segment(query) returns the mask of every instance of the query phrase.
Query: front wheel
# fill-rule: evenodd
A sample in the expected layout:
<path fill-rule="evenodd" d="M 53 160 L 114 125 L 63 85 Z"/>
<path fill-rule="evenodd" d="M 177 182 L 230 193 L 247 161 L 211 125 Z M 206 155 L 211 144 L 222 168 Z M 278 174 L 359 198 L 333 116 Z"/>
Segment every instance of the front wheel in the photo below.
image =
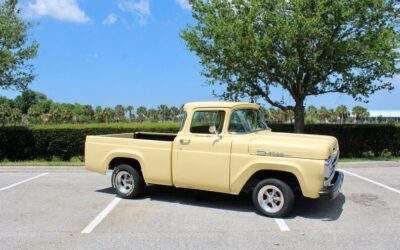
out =
<path fill-rule="evenodd" d="M 294 195 L 292 189 L 284 182 L 278 179 L 266 179 L 261 181 L 257 184 L 253 190 L 252 197 L 253 203 L 257 211 L 266 216 L 271 217 L 282 217 L 286 216 L 290 212 L 293 207 L 294 203 Z"/>
<path fill-rule="evenodd" d="M 117 193 L 119 197 L 131 199 L 137 197 L 142 191 L 144 187 L 144 181 L 141 175 L 137 170 L 130 166 L 126 164 L 121 164 L 114 169 L 111 179 L 112 185 Z"/>

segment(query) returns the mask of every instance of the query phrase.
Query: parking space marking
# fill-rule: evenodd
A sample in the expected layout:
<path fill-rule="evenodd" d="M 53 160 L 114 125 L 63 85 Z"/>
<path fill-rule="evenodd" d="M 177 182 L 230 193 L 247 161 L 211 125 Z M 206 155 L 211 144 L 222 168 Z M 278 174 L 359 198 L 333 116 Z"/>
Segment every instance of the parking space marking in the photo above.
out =
<path fill-rule="evenodd" d="M 122 199 L 118 197 L 115 197 L 108 205 L 108 206 L 97 215 L 94 220 L 89 223 L 81 232 L 81 233 L 86 234 L 88 234 L 92 232 L 97 225 L 101 223 L 101 222 L 112 210 L 120 201 Z"/>
<path fill-rule="evenodd" d="M 372 183 L 376 185 L 384 188 L 397 193 L 400 194 L 400 190 L 394 188 L 381 183 L 377 182 L 365 177 L 359 175 L 346 170 L 341 169 L 338 171 L 342 171 L 342 172 L 353 176 L 368 182 Z"/>
<path fill-rule="evenodd" d="M 274 218 L 276 219 L 274 219 L 280 230 L 281 231 L 290 231 L 290 229 L 284 220 L 285 219 Z"/>
<path fill-rule="evenodd" d="M 41 177 L 50 174 L 48 173 L 44 173 L 39 175 L 38 175 L 27 179 L 13 184 L 2 188 L 0 188 L 0 192 L 11 188 L 19 185 L 30 181 Z"/>

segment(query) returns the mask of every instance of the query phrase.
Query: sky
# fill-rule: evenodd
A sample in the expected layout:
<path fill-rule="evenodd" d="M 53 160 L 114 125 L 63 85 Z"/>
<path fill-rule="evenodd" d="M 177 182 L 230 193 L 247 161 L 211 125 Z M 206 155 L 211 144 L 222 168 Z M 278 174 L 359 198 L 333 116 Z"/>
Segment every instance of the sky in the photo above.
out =
<path fill-rule="evenodd" d="M 194 101 L 217 100 L 212 91 L 221 91 L 216 87 L 212 87 L 206 84 L 206 79 L 200 74 L 202 67 L 195 54 L 187 50 L 184 42 L 179 35 L 182 29 L 194 23 L 187 0 L 20 0 L 23 17 L 35 24 L 29 33 L 40 45 L 38 57 L 32 61 L 35 67 L 36 80 L 30 85 L 31 89 L 45 94 L 53 101 L 107 106 L 126 105 L 156 107 L 161 104 L 180 106 L 187 102 Z M 390 94 L 386 91 L 377 93 L 369 98 L 369 103 L 355 102 L 351 97 L 341 94 L 330 94 L 306 99 L 306 105 L 324 106 L 331 108 L 344 104 L 350 107 L 361 105 L 371 110 L 400 110 L 400 79 L 398 75 L 393 81 L 396 88 Z M 292 102 L 289 96 L 280 90 L 274 90 L 273 95 L 275 99 Z M 17 91 L 0 90 L 0 94 L 12 98 L 19 94 Z"/>

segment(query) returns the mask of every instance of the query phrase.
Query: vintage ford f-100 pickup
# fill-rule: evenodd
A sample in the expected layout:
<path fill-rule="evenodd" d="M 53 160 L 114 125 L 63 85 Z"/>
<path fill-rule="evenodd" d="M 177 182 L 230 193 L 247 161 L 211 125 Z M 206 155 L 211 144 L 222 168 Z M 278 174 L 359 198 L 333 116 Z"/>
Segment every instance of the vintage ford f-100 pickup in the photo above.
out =
<path fill-rule="evenodd" d="M 156 184 L 226 193 L 237 195 L 243 190 L 251 190 L 253 203 L 259 213 L 272 217 L 282 217 L 288 214 L 293 207 L 296 194 L 311 198 L 325 198 L 332 199 L 336 197 L 343 182 L 343 174 L 335 170 L 339 156 L 339 147 L 336 138 L 329 136 L 282 133 L 272 132 L 267 126 L 259 105 L 250 103 L 228 102 L 198 102 L 185 104 L 184 108 L 185 112 L 181 127 L 177 134 L 154 133 L 138 132 L 134 133 L 98 136 L 87 136 L 85 148 L 85 164 L 87 169 L 104 174 L 109 170 L 113 170 L 111 181 L 118 195 L 124 198 L 135 198 L 147 184 Z"/>

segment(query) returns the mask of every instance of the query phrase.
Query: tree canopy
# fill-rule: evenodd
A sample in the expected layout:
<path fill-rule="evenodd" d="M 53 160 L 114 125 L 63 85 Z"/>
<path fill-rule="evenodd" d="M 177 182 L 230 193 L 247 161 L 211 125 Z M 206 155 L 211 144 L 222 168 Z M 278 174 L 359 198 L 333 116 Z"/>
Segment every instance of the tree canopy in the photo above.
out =
<path fill-rule="evenodd" d="M 284 110 L 293 110 L 295 118 L 295 132 L 302 132 L 304 124 L 304 101 L 309 96 L 330 93 L 345 93 L 358 100 L 364 100 L 376 91 L 394 88 L 388 79 L 399 73 L 398 61 L 400 53 L 399 49 L 399 1 L 393 0 L 289 0 L 191 0 L 193 17 L 197 21 L 185 29 L 181 35 L 186 42 L 189 49 L 197 54 L 204 68 L 203 73 L 208 79 L 210 85 L 219 84 L 225 86 L 225 90 L 219 96 L 224 99 L 233 100 L 248 98 L 255 100 L 261 98 L 271 105 Z M 294 105 L 280 100 L 274 100 L 270 93 L 275 89 L 282 89 L 292 97 Z"/>
<path fill-rule="evenodd" d="M 25 21 L 19 16 L 20 12 L 17 6 L 17 0 L 0 0 L 0 88 L 7 89 L 11 88 L 20 89 L 25 89 L 29 83 L 33 82 L 34 76 L 33 71 L 33 67 L 28 61 L 37 55 L 38 43 L 30 40 L 27 33 L 31 25 L 30 23 Z"/>

